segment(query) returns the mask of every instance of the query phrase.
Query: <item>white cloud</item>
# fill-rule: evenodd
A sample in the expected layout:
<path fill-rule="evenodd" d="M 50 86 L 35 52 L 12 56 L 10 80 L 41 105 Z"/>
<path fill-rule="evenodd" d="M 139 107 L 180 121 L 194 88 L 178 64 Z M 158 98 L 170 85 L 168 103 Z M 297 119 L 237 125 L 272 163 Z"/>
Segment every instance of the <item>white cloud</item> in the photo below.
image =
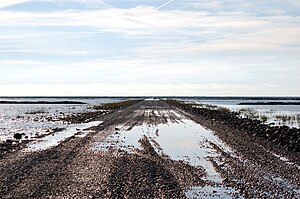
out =
<path fill-rule="evenodd" d="M 55 3 L 60 4 L 68 2 L 73 2 L 81 4 L 84 4 L 89 6 L 93 6 L 102 5 L 104 4 L 103 0 L 36 0 L 35 2 L 39 1 L 42 2 L 51 2 Z M 32 0 L 1 0 L 0 3 L 0 8 L 11 6 L 27 2 L 34 1 Z"/>
<path fill-rule="evenodd" d="M 285 0 L 295 6 L 300 7 L 300 1 L 298 0 Z"/>
<path fill-rule="evenodd" d="M 288 82 L 293 82 L 298 85 L 299 64 L 300 42 L 300 17 L 295 15 L 287 16 L 279 14 L 272 16 L 259 16 L 254 13 L 232 12 L 218 12 L 182 10 L 160 10 L 156 11 L 154 7 L 139 6 L 131 9 L 119 9 L 113 8 L 98 10 L 73 11 L 69 10 L 53 12 L 32 12 L 0 11 L 0 26 L 3 31 L 0 35 L 0 52 L 34 52 L 35 54 L 27 58 L 34 60 L 36 56 L 41 56 L 41 60 L 46 59 L 44 63 L 23 58 L 8 60 L 12 57 L 0 57 L 1 71 L 3 75 L 2 82 L 28 83 L 28 86 L 20 86 L 20 90 L 16 87 L 2 87 L 3 91 L 10 89 L 16 94 L 32 95 L 40 89 L 42 93 L 49 88 L 49 95 L 90 95 L 144 95 L 148 93 L 152 95 L 175 95 L 179 93 L 183 95 L 208 95 L 216 93 L 221 95 L 244 94 L 279 94 L 298 93 L 296 89 L 280 86 L 275 90 L 268 85 L 280 85 L 282 80 L 278 77 L 289 75 Z M 219 1 L 206 1 L 207 7 L 214 7 L 220 9 L 224 5 Z M 83 4 L 100 3 L 103 1 L 72 0 Z M 20 72 L 26 70 L 29 65 L 37 66 L 27 74 Z M 48 84 L 34 87 L 31 83 L 46 83 Z M 106 57 L 108 50 L 113 53 L 114 57 Z M 90 61 L 78 61 L 77 58 L 85 57 Z M 75 83 L 75 85 L 57 85 L 57 83 Z M 13 65 L 19 70 L 6 70 Z M 101 43 L 104 39 L 108 38 L 108 44 Z M 52 2 L 59 3 L 64 1 L 57 0 Z M 79 90 L 86 93 L 75 93 Z M 282 70 L 278 72 L 280 66 Z"/>
<path fill-rule="evenodd" d="M 31 0 L 4 0 L 0 1 L 0 8 L 3 7 L 11 6 L 14 5 L 30 1 Z"/>
<path fill-rule="evenodd" d="M 0 50 L 0 53 L 27 53 L 34 52 L 32 50 L 20 49 L 13 49 L 11 50 Z M 1 60 L 0 62 L 1 64 Z"/>
<path fill-rule="evenodd" d="M 207 13 L 192 11 L 176 11 L 156 12 L 152 7 L 138 7 L 131 9 L 112 9 L 92 11 L 70 11 L 51 13 L 29 13 L 21 12 L 1 11 L 1 15 L 0 20 L 2 25 L 20 25 L 51 26 L 88 26 L 98 28 L 102 31 L 109 31 L 132 35 L 150 35 L 154 33 L 168 32 L 175 33 L 188 34 L 193 32 L 189 28 L 194 29 L 196 28 L 201 29 L 206 28 L 210 29 L 221 28 L 254 28 L 265 25 L 266 21 L 245 16 L 227 15 L 214 16 L 207 15 Z"/>
<path fill-rule="evenodd" d="M 2 65 L 2 67 L 6 65 L 40 65 L 44 64 L 43 62 L 28 60 L 0 60 L 0 65 Z"/>
<path fill-rule="evenodd" d="M 91 27 L 103 32 L 113 32 L 128 36 L 144 36 L 151 37 L 160 36 L 160 38 L 177 37 L 187 38 L 201 36 L 205 39 L 209 39 L 230 37 L 234 39 L 238 35 L 245 35 L 255 33 L 268 28 L 268 31 L 274 31 L 274 36 L 278 31 L 287 32 L 299 26 L 299 17 L 287 17 L 283 16 L 273 17 L 257 17 L 246 14 L 231 13 L 215 15 L 211 15 L 207 13 L 194 11 L 163 11 L 156 12 L 152 7 L 137 7 L 130 9 L 111 9 L 92 11 L 70 11 L 50 13 L 29 13 L 21 12 L 1 11 L 0 21 L 2 26 L 23 25 L 39 26 L 70 27 L 78 27 L 82 26 Z"/>
<path fill-rule="evenodd" d="M 26 25 L 36 27 L 50 26 L 57 27 L 89 27 L 99 32 L 111 32 L 119 34 L 122 38 L 137 39 L 145 38 L 145 44 L 139 45 L 141 47 L 131 48 L 127 51 L 144 58 L 153 59 L 196 57 L 200 54 L 230 51 L 252 51 L 256 52 L 260 51 L 269 52 L 273 51 L 286 53 L 291 52 L 295 53 L 300 51 L 300 25 L 299 21 L 300 17 L 285 16 L 263 17 L 257 17 L 246 14 L 231 13 L 216 15 L 211 15 L 207 13 L 191 11 L 173 11 L 155 12 L 151 7 L 139 7 L 132 9 L 112 9 L 97 11 L 75 11 L 48 13 L 29 13 L 4 11 L 0 12 L 0 21 L 3 26 L 21 26 Z M 60 48 L 56 49 L 54 48 L 50 51 L 40 50 L 40 52 L 56 53 L 70 55 L 90 55 L 98 51 L 95 49 L 66 49 Z M 40 37 L 46 38 L 54 32 L 31 32 L 30 34 L 18 33 L 10 34 L 9 39 L 18 38 L 21 43 Z M 65 36 L 67 38 L 73 35 L 84 37 L 88 37 L 85 29 L 83 33 L 61 32 L 57 37 Z M 8 36 L 6 33 L 3 37 Z M 26 35 L 27 39 L 23 40 Z"/>
<path fill-rule="evenodd" d="M 76 96 L 80 95 L 85 96 L 169 96 L 174 96 L 178 95 L 185 96 L 193 96 L 198 95 L 205 96 L 216 95 L 220 96 L 237 95 L 249 95 L 247 96 L 256 95 L 295 95 L 295 90 L 285 90 L 277 85 L 275 90 L 273 85 L 253 85 L 253 86 L 237 84 L 236 85 L 232 84 L 42 84 L 38 85 L 30 84 L 21 84 L 19 85 L 0 85 L 0 93 L 4 96 L 34 96 L 38 95 L 53 96 Z M 296 94 L 300 95 L 299 90 Z"/>

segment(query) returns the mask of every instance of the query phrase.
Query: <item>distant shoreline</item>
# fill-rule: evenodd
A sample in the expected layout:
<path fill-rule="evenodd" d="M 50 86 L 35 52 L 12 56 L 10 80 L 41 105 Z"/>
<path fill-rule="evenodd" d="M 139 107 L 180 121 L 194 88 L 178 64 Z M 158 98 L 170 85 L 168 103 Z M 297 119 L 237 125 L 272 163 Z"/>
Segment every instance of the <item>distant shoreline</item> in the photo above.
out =
<path fill-rule="evenodd" d="M 300 105 L 300 102 L 241 102 L 243 103 L 239 103 L 238 105 Z"/>
<path fill-rule="evenodd" d="M 62 104 L 60 105 L 67 104 L 87 104 L 83 102 L 71 101 L 0 101 L 0 104 L 42 104 L 40 105 L 46 104 L 44 105 L 49 104 L 58 105 Z"/>
<path fill-rule="evenodd" d="M 0 98 L 5 99 L 30 99 L 28 98 L 35 99 L 97 99 L 101 98 L 124 99 L 137 99 L 154 98 L 152 97 L 160 98 L 173 99 L 171 98 L 180 99 L 189 99 L 210 100 L 291 100 L 300 101 L 300 96 L 273 96 L 275 97 L 269 96 L 161 96 L 157 96 L 153 95 L 155 96 L 0 96 Z"/>

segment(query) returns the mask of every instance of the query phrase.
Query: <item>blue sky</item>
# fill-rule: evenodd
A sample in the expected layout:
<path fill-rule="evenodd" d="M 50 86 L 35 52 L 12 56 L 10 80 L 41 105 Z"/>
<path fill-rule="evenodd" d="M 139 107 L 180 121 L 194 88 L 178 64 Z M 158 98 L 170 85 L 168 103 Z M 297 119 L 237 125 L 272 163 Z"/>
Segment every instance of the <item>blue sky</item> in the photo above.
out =
<path fill-rule="evenodd" d="M 287 95 L 300 96 L 300 0 L 184 0 L 165 1 L 158 0 L 0 0 L 0 95 L 14 96 L 19 95 L 146 95 L 268 95 Z"/>

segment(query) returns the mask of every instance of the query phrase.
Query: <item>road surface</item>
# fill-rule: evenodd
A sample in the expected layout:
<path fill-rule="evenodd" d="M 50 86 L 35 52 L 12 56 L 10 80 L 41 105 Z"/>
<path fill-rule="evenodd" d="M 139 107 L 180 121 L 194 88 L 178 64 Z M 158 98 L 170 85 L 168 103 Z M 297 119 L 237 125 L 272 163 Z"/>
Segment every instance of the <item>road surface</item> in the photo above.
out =
<path fill-rule="evenodd" d="M 170 105 L 166 101 L 154 100 L 144 100 L 124 109 L 103 116 L 96 119 L 102 121 L 101 125 L 95 127 L 87 134 L 79 132 L 56 146 L 38 151 L 19 150 L 0 159 L 0 198 L 7 198 L 247 198 L 251 197 L 266 198 L 300 198 L 300 189 L 299 154 L 288 152 L 262 140 L 250 136 L 217 121 L 208 121 L 200 116 L 191 114 Z"/>

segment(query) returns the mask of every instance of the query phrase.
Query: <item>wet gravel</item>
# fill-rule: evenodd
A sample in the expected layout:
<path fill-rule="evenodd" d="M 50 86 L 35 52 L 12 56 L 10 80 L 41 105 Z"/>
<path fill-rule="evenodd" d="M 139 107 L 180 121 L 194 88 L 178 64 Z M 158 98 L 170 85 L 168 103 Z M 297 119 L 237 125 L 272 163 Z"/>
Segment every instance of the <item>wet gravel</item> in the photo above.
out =
<path fill-rule="evenodd" d="M 231 197 L 242 195 L 246 198 L 300 198 L 298 190 L 300 185 L 299 169 L 296 165 L 299 161 L 299 154 L 294 142 L 288 142 L 291 144 L 280 144 L 267 139 L 263 136 L 256 136 L 255 133 L 265 132 L 258 127 L 251 130 L 236 119 L 226 119 L 222 113 L 212 113 L 201 110 L 194 110 L 179 106 L 171 107 L 166 101 L 142 101 L 123 109 L 114 111 L 107 114 L 88 114 L 71 120 L 78 121 L 97 119 L 104 122 L 98 126 L 91 128 L 93 131 L 84 137 L 73 136 L 67 139 L 57 146 L 43 151 L 24 153 L 19 150 L 8 154 L 0 158 L 0 198 L 186 198 L 185 190 L 192 186 L 205 187 L 209 183 L 202 179 L 205 175 L 204 168 L 194 167 L 183 161 L 176 161 L 157 153 L 146 136 L 139 140 L 141 148 L 131 152 L 119 150 L 97 151 L 90 150 L 94 143 L 103 140 L 116 130 L 120 124 L 124 124 L 130 128 L 146 120 L 153 123 L 166 123 L 167 119 L 163 117 L 159 118 L 151 118 L 140 114 L 139 110 L 144 108 L 161 109 L 174 109 L 213 131 L 227 144 L 234 149 L 234 153 L 226 152 L 214 145 L 215 150 L 220 150 L 221 156 L 210 159 L 216 169 L 223 177 L 222 183 L 224 187 L 234 187 L 238 192 Z M 284 160 L 280 156 L 288 158 L 291 164 Z M 294 135 L 288 133 L 289 140 Z M 201 194 L 194 197 L 203 198 Z M 251 122 L 247 120 L 243 122 Z"/>
<path fill-rule="evenodd" d="M 130 154 L 126 152 L 122 152 L 115 157 L 112 165 L 112 169 L 108 178 L 108 192 L 103 196 L 109 198 L 185 198 L 184 188 L 194 184 L 203 185 L 201 178 L 204 174 L 203 170 L 199 168 L 195 168 L 181 161 L 175 161 L 157 154 L 147 138 L 143 137 L 140 141 L 142 149 L 138 151 L 134 154 Z"/>
<path fill-rule="evenodd" d="M 270 127 L 254 120 L 239 118 L 233 113 L 226 113 L 219 111 L 192 107 L 188 105 L 178 105 L 178 103 L 170 102 L 178 108 L 182 113 L 187 115 L 197 122 L 209 129 L 213 130 L 221 139 L 235 151 L 234 155 L 225 152 L 217 148 L 222 153 L 222 157 L 218 159 L 211 159 L 215 167 L 222 175 L 224 184 L 236 188 L 246 198 L 300 198 L 300 161 L 300 155 L 297 146 L 293 145 L 298 142 L 297 137 L 293 137 L 292 132 L 299 132 L 299 129 L 292 129 L 285 127 Z M 286 138 L 288 135 L 288 140 L 294 140 L 288 142 L 285 140 L 281 144 L 274 142 L 270 139 L 266 139 L 264 128 L 271 128 L 272 132 L 277 129 L 285 129 L 282 135 L 277 134 L 276 137 Z"/>
<path fill-rule="evenodd" d="M 291 128 L 285 125 L 281 126 L 272 126 L 265 124 L 259 120 L 255 119 L 238 117 L 237 113 L 229 111 L 214 110 L 207 108 L 201 108 L 195 107 L 189 104 L 186 104 L 175 101 L 168 101 L 172 104 L 186 111 L 200 116 L 212 122 L 217 121 L 223 123 L 223 124 L 232 128 L 240 130 L 245 132 L 251 136 L 258 137 L 262 138 L 277 145 L 279 145 L 290 151 L 300 153 L 300 128 Z"/>

